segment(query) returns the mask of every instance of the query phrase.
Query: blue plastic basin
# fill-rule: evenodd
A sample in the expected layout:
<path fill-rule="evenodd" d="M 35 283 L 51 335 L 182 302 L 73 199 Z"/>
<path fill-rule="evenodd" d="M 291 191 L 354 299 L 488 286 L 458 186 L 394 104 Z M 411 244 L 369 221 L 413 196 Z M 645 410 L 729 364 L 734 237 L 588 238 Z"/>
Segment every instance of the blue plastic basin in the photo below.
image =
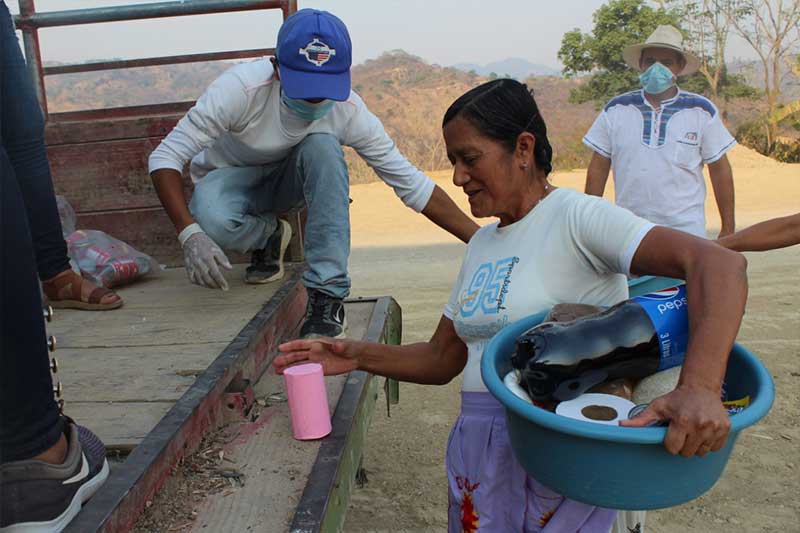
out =
<path fill-rule="evenodd" d="M 607 508 L 640 510 L 670 507 L 692 500 L 710 489 L 721 475 L 740 432 L 763 418 L 771 407 L 774 397 L 774 384 L 768 371 L 754 355 L 737 343 L 731 351 L 725 382 L 728 397 L 735 399 L 750 395 L 751 405 L 738 414 L 731 416 L 731 432 L 724 447 L 703 457 L 686 458 L 669 454 L 663 446 L 667 428 L 630 428 L 604 425 L 567 418 L 533 406 L 517 397 L 506 388 L 501 379 L 512 369 L 510 359 L 518 336 L 544 319 L 545 311 L 509 325 L 495 335 L 484 352 L 481 365 L 482 377 L 489 390 L 505 407 L 511 444 L 516 457 L 525 470 L 540 482 L 563 495 L 578 501 Z M 631 295 L 640 294 L 635 288 L 631 287 Z"/>
<path fill-rule="evenodd" d="M 642 276 L 629 281 L 629 293 L 631 297 L 633 297 L 653 292 L 666 288 L 684 284 L 683 280 L 662 277 L 650 276 Z"/>

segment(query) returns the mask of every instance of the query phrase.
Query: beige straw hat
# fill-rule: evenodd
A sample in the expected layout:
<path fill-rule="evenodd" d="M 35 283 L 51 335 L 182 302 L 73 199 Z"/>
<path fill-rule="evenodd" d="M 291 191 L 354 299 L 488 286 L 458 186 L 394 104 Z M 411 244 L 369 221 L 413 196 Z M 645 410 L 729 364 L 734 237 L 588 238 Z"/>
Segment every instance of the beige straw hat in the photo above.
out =
<path fill-rule="evenodd" d="M 623 51 L 623 58 L 627 65 L 635 70 L 640 70 L 640 61 L 642 50 L 649 48 L 664 48 L 674 50 L 680 53 L 684 56 L 686 63 L 683 69 L 678 75 L 686 75 L 694 73 L 699 69 L 700 61 L 697 57 L 684 49 L 683 44 L 683 37 L 679 30 L 670 25 L 661 25 L 650 35 L 644 43 L 637 44 L 626 47 Z"/>

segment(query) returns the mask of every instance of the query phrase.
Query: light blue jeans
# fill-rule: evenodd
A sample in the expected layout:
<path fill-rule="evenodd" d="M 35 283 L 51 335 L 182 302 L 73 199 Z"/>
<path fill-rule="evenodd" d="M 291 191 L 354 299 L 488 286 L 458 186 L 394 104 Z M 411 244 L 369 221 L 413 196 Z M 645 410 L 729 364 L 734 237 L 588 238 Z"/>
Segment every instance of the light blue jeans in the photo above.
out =
<path fill-rule="evenodd" d="M 221 168 L 213 171 L 197 183 L 189 207 L 194 218 L 206 233 L 222 248 L 244 253 L 265 247 L 268 239 L 277 227 L 276 214 L 307 205 L 307 223 L 305 229 L 305 254 L 308 267 L 303 276 L 304 285 L 339 298 L 348 296 L 351 283 L 347 270 L 350 247 L 349 199 L 349 176 L 342 149 L 337 138 L 328 134 L 311 134 L 293 148 L 286 160 L 262 166 Z"/>

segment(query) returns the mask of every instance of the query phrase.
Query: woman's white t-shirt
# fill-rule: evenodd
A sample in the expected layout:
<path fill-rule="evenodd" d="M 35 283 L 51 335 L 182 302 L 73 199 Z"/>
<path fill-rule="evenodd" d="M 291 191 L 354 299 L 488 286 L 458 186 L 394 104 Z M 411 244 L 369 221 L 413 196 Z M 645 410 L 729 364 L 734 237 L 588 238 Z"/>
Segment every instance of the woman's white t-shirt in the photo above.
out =
<path fill-rule="evenodd" d="M 469 242 L 459 275 L 443 314 L 453 321 L 457 334 L 468 347 L 468 361 L 465 368 L 462 391 L 486 392 L 480 373 L 480 361 L 486 345 L 493 335 L 506 325 L 559 303 L 579 303 L 608 306 L 628 298 L 627 279 L 632 258 L 640 243 L 653 224 L 600 198 L 586 195 L 570 189 L 559 188 L 553 191 L 522 219 L 502 228 L 496 223 L 481 228 Z"/>

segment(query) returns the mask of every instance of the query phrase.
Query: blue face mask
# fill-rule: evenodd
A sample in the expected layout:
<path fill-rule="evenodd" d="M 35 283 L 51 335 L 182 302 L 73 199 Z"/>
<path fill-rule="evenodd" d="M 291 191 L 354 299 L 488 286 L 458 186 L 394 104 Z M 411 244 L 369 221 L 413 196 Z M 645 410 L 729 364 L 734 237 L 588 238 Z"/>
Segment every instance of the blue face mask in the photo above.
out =
<path fill-rule="evenodd" d="M 324 100 L 318 103 L 313 103 L 300 99 L 294 99 L 289 97 L 282 93 L 281 98 L 285 105 L 294 113 L 303 120 L 314 121 L 323 117 L 335 106 L 335 101 L 331 100 Z"/>
<path fill-rule="evenodd" d="M 672 87 L 675 83 L 673 73 L 669 69 L 659 62 L 654 63 L 638 77 L 645 92 L 651 94 L 660 94 Z"/>

